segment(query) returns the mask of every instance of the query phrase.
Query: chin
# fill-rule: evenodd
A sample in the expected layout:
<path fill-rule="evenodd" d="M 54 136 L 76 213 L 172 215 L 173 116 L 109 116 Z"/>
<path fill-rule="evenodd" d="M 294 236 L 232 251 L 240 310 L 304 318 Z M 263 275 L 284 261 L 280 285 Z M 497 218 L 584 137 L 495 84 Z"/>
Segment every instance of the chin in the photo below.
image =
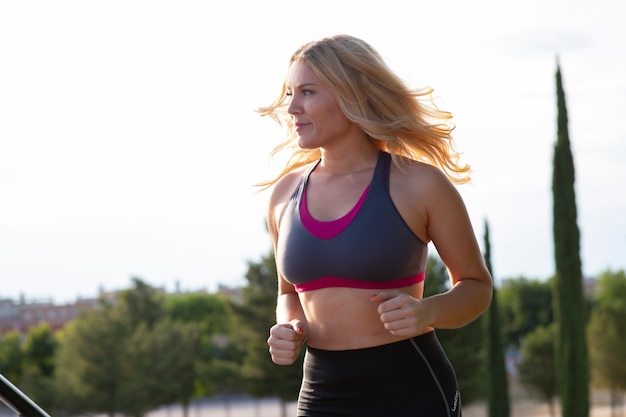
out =
<path fill-rule="evenodd" d="M 320 145 L 313 144 L 305 140 L 300 139 L 298 142 L 298 146 L 302 149 L 312 150 L 318 148 L 319 146 Z"/>

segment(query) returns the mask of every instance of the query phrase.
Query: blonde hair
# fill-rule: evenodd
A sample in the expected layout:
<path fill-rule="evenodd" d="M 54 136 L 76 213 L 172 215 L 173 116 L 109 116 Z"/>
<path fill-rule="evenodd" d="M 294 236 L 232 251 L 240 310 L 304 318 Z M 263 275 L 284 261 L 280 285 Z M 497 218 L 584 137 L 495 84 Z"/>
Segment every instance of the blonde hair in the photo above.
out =
<path fill-rule="evenodd" d="M 377 51 L 361 39 L 346 35 L 337 35 L 305 44 L 295 51 L 289 62 L 289 68 L 295 62 L 307 64 L 316 75 L 332 92 L 339 106 L 347 118 L 358 125 L 371 139 L 378 149 L 391 153 L 395 163 L 398 163 L 398 155 L 425 162 L 440 168 L 450 180 L 456 183 L 470 182 L 470 166 L 459 164 L 459 153 L 455 150 L 451 133 L 454 128 L 451 113 L 439 109 L 433 101 L 431 88 L 411 89 L 389 68 Z M 285 175 L 297 168 L 319 159 L 321 155 L 320 149 L 302 149 L 297 146 L 297 136 L 292 119 L 286 110 L 289 104 L 285 79 L 279 97 L 268 106 L 258 108 L 257 112 L 262 116 L 269 116 L 280 124 L 287 131 L 287 139 L 274 148 L 272 155 L 286 149 L 294 149 L 277 178 L 258 184 L 265 188 L 272 185 Z"/>

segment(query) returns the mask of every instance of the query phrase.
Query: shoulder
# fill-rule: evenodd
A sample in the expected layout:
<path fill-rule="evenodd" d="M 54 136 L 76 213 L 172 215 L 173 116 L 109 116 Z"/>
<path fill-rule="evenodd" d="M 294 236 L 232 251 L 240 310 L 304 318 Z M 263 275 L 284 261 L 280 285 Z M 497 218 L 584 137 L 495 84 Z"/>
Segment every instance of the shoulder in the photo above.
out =
<path fill-rule="evenodd" d="M 270 194 L 269 201 L 271 206 L 279 204 L 284 201 L 288 201 L 298 184 L 305 174 L 307 169 L 309 168 L 309 164 L 298 168 L 282 176 L 270 189 Z"/>
<path fill-rule="evenodd" d="M 401 187 L 403 191 L 408 193 L 417 192 L 421 194 L 425 192 L 427 193 L 441 191 L 445 189 L 455 189 L 455 187 L 442 170 L 430 164 L 414 160 L 404 157 L 396 156 L 396 160 L 392 165 L 391 172 L 391 177 L 396 186 Z"/>
<path fill-rule="evenodd" d="M 293 170 L 282 177 L 269 189 L 270 193 L 267 210 L 267 220 L 269 231 L 273 238 L 278 234 L 278 226 L 283 212 L 293 193 L 306 172 L 310 165 L 306 165 Z"/>
<path fill-rule="evenodd" d="M 399 158 L 396 163 L 392 164 L 390 179 L 390 193 L 394 203 L 409 226 L 419 238 L 426 242 L 433 240 L 429 230 L 433 223 L 442 218 L 439 214 L 453 215 L 463 209 L 463 203 L 459 193 L 455 186 L 439 168 L 426 163 L 403 158 Z"/>

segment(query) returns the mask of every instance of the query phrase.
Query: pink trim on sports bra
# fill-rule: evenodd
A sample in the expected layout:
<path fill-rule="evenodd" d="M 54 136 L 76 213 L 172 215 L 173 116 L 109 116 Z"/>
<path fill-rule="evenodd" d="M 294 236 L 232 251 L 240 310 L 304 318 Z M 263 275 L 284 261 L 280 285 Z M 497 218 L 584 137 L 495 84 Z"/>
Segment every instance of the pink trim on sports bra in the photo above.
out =
<path fill-rule="evenodd" d="M 425 280 L 425 271 L 423 271 L 416 275 L 391 281 L 379 282 L 360 281 L 336 277 L 322 277 L 306 283 L 294 285 L 296 292 L 302 292 L 332 287 L 343 287 L 365 289 L 385 289 L 400 288 L 416 284 Z"/>
<path fill-rule="evenodd" d="M 306 190 L 303 191 L 299 210 L 302 224 L 311 234 L 320 239 L 325 240 L 330 239 L 336 236 L 347 227 L 357 214 L 364 202 L 369 190 L 370 186 L 368 185 L 354 207 L 345 215 L 338 219 L 330 221 L 320 221 L 316 219 L 309 213 L 307 205 Z"/>

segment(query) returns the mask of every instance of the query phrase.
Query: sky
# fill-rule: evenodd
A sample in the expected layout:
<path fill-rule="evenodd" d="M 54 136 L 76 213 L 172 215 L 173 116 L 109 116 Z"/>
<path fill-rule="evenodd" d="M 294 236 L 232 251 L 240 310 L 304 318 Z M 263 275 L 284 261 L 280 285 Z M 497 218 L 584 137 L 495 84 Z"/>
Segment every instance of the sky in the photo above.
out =
<path fill-rule="evenodd" d="M 271 103 L 278 93 L 291 53 L 304 42 L 339 33 L 355 35 L 370 43 L 411 88 L 433 87 L 439 106 L 454 113 L 456 144 L 474 171 L 472 184 L 459 186 L 482 247 L 485 221 L 489 226 L 495 284 L 506 278 L 548 279 L 554 272 L 552 233 L 552 156 L 556 133 L 555 70 L 561 67 L 569 117 L 569 131 L 576 171 L 576 193 L 584 276 L 626 268 L 626 197 L 623 166 L 626 161 L 626 128 L 623 122 L 626 99 L 626 30 L 618 1 L 539 0 L 504 2 L 494 0 L 427 2 L 349 0 L 305 2 L 283 1 L 110 0 L 36 1 L 0 3 L 0 298 L 64 302 L 130 287 L 133 276 L 168 291 L 216 290 L 219 285 L 244 286 L 247 267 L 269 253 L 272 247 L 265 226 L 267 193 L 258 193 L 254 183 L 274 176 L 282 162 L 269 153 L 284 136 L 274 121 L 259 117 L 254 108 Z"/>

